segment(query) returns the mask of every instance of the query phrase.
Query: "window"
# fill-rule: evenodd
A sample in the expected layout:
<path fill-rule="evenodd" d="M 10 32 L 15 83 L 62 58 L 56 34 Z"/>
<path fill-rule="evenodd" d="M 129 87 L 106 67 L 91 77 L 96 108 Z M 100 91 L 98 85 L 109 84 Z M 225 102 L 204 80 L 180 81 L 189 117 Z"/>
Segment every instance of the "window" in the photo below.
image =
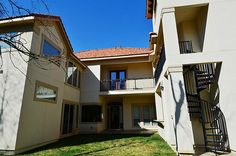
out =
<path fill-rule="evenodd" d="M 42 54 L 45 56 L 59 56 L 60 55 L 60 51 L 51 44 L 46 40 L 45 39 L 43 43 L 43 47 Z"/>
<path fill-rule="evenodd" d="M 80 72 L 78 68 L 79 67 L 76 67 L 73 63 L 69 62 L 67 64 L 67 73 L 66 82 L 71 85 L 75 87 L 78 87 L 79 89 L 80 85 Z"/>
<path fill-rule="evenodd" d="M 82 108 L 82 122 L 101 122 L 102 120 L 101 115 L 102 117 L 102 107 L 99 105 L 83 105 Z"/>
<path fill-rule="evenodd" d="M 136 106 L 133 106 L 133 123 L 134 127 L 139 127 L 140 125 L 139 126 L 141 119 L 141 110 L 139 106 L 138 105 L 134 105 Z"/>
<path fill-rule="evenodd" d="M 143 105 L 143 119 L 144 125 L 150 125 L 151 120 L 151 116 L 150 109 L 149 105 L 145 105 L 144 107 Z"/>
<path fill-rule="evenodd" d="M 37 81 L 36 83 L 35 98 L 37 100 L 49 102 L 56 102 L 57 98 L 57 88 L 48 84 Z"/>
<path fill-rule="evenodd" d="M 71 133 L 79 127 L 78 124 L 79 126 L 79 106 L 74 104 L 64 104 L 64 109 L 63 118 L 62 122 L 63 120 L 63 125 L 62 134 L 66 134 Z"/>
<path fill-rule="evenodd" d="M 132 113 L 133 125 L 134 127 L 151 126 L 155 124 L 152 121 L 152 120 L 154 117 L 155 112 L 150 108 L 152 108 L 151 105 L 144 105 L 138 104 L 140 105 L 136 104 L 138 105 L 133 105 L 132 108 Z"/>

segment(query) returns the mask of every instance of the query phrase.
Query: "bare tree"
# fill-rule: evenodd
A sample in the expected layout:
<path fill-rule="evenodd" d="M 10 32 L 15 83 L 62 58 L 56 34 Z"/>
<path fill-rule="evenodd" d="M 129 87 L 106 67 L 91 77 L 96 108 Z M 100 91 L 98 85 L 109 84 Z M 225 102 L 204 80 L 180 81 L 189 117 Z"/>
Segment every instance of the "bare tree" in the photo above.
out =
<path fill-rule="evenodd" d="M 44 70 L 48 70 L 41 64 L 50 63 L 52 63 L 56 65 L 59 65 L 58 61 L 64 61 L 66 60 L 65 56 L 61 55 L 56 57 L 48 57 L 50 56 L 45 57 L 37 54 L 26 47 L 26 41 L 21 35 L 25 32 L 7 32 L 9 33 L 4 33 L 0 34 L 0 71 L 3 65 L 2 52 L 2 51 L 6 52 L 10 55 L 14 52 L 20 53 L 19 54 L 23 61 L 27 62 L 32 61 L 34 61 L 34 64 L 40 68 Z M 18 0 L 1 0 L 0 3 L 0 20 L 2 19 L 6 19 L 10 20 L 14 17 L 19 16 L 23 16 L 37 13 L 41 13 L 41 12 L 49 14 L 49 10 L 45 0 L 30 0 L 26 1 Z M 13 60 L 12 62 L 13 66 L 19 70 L 22 74 L 26 74 L 21 71 L 15 66 Z M 25 60 L 23 56 L 25 55 L 30 59 Z M 40 22 L 43 26 L 44 22 L 42 21 L 37 21 Z M 48 34 L 52 33 L 48 28 Z M 25 4 L 23 3 L 27 3 L 27 5 Z M 47 29 L 46 26 L 45 29 Z M 63 70 L 65 70 L 64 67 Z"/>

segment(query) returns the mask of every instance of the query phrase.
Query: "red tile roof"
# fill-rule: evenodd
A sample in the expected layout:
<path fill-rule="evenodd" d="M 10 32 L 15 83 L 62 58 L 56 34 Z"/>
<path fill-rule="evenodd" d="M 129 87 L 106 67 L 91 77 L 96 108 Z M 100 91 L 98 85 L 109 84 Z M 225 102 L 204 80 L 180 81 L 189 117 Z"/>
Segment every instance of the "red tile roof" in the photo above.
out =
<path fill-rule="evenodd" d="M 122 56 L 136 55 L 141 54 L 149 54 L 152 52 L 147 48 L 108 48 L 106 49 L 102 49 L 94 50 L 82 51 L 74 54 L 80 59 L 95 58 L 111 57 L 120 56 Z"/>

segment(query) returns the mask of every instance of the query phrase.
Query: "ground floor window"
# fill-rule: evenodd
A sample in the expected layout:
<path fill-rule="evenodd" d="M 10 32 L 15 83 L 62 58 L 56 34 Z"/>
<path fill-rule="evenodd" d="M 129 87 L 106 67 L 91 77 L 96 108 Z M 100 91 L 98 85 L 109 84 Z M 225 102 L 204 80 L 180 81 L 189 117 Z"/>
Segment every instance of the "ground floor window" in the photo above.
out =
<path fill-rule="evenodd" d="M 155 123 L 153 121 L 155 117 L 155 111 L 154 107 L 150 104 L 151 105 L 144 104 L 146 105 L 142 104 L 136 104 L 132 105 L 132 113 L 133 127 L 151 126 L 153 126 Z"/>
<path fill-rule="evenodd" d="M 58 88 L 50 85 L 49 84 L 38 81 L 36 81 L 35 90 L 34 100 L 45 102 L 57 103 L 56 102 L 57 100 L 57 96 Z"/>
<path fill-rule="evenodd" d="M 62 126 L 63 124 L 62 130 L 62 134 L 66 134 L 71 133 L 76 129 L 79 127 L 79 105 L 71 104 L 64 104 L 63 111 L 63 121 Z"/>
<path fill-rule="evenodd" d="M 82 118 L 81 122 L 101 122 L 102 120 L 102 107 L 99 105 L 83 105 L 82 108 L 82 116 L 81 120 Z"/>

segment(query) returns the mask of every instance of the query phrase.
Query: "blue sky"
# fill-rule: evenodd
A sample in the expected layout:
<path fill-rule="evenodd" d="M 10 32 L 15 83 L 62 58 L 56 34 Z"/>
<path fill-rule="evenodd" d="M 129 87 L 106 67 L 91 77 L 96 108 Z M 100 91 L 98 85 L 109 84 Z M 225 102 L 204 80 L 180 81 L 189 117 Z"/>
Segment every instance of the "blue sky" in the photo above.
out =
<path fill-rule="evenodd" d="M 151 30 L 152 32 L 152 25 L 151 20 L 147 20 L 145 17 L 145 6 L 146 0 L 79 0 L 59 0 L 48 0 L 47 3 L 51 14 L 59 15 L 62 19 L 68 35 L 70 39 L 72 45 L 75 51 L 79 51 L 91 49 L 96 49 L 113 47 L 117 46 L 128 47 L 148 47 L 148 35 Z"/>

